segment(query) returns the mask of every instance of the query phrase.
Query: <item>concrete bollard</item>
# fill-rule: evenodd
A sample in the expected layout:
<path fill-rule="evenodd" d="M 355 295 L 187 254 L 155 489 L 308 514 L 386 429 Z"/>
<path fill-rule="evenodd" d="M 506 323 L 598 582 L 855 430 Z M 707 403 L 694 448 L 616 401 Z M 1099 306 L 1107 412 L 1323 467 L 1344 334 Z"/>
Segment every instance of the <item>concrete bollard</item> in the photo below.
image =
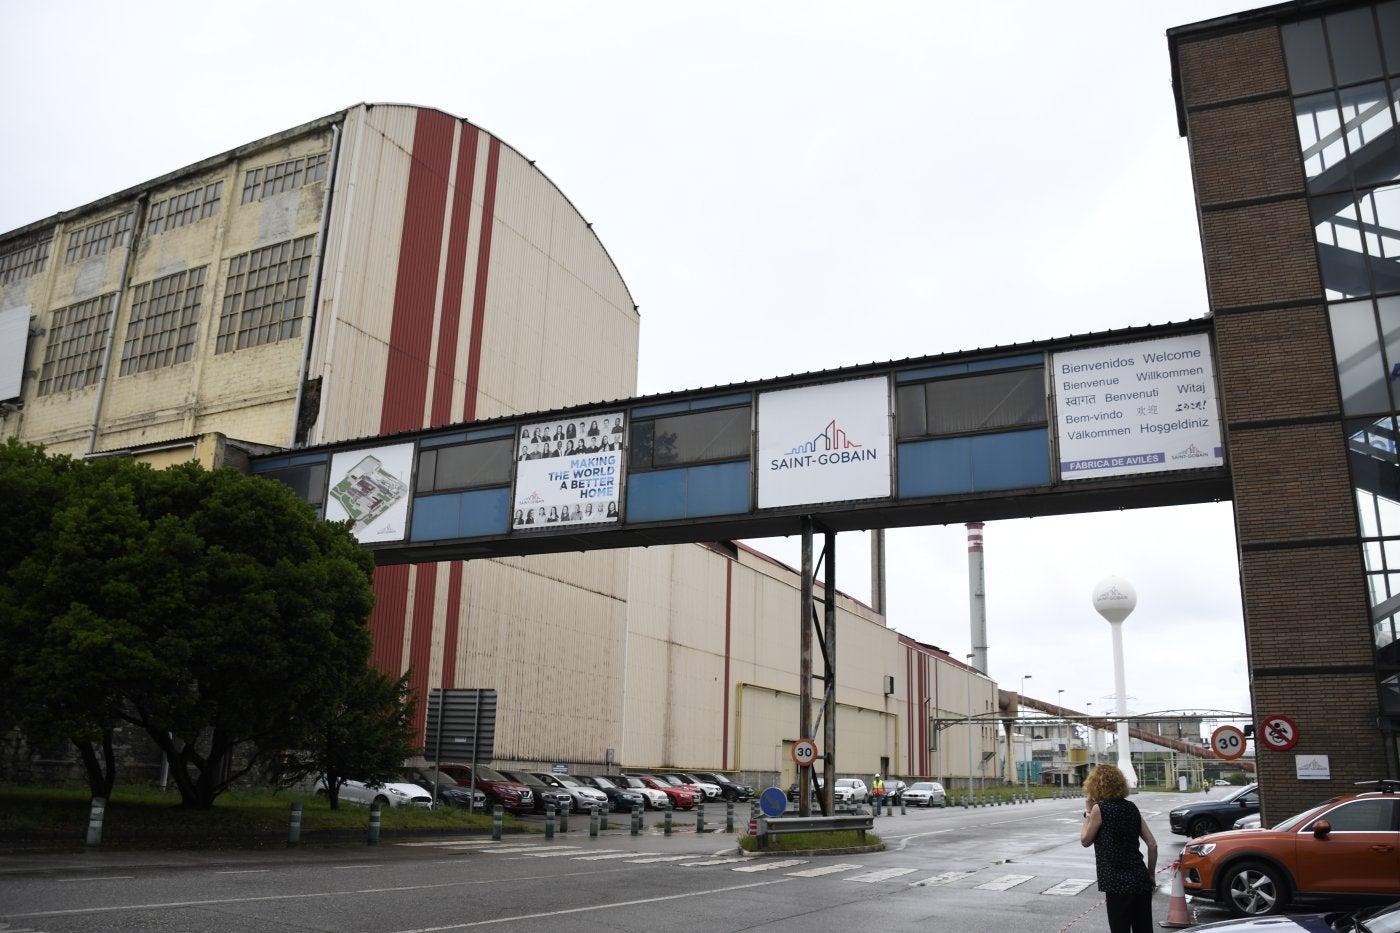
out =
<path fill-rule="evenodd" d="M 495 805 L 492 811 L 492 839 L 495 841 L 500 841 L 502 837 L 503 823 L 503 807 L 500 805 Z"/>
<path fill-rule="evenodd" d="M 549 840 L 554 838 L 556 817 L 555 807 L 551 804 L 546 806 L 545 815 L 545 839 Z"/>
<path fill-rule="evenodd" d="M 962 795 L 961 798 L 962 806 L 964 809 L 968 808 L 968 799 L 967 795 Z"/>
<path fill-rule="evenodd" d="M 381 812 L 379 804 L 375 803 L 370 806 L 368 841 L 368 845 L 377 845 L 379 841 Z"/>
<path fill-rule="evenodd" d="M 302 804 L 298 802 L 291 805 L 291 809 L 288 840 L 287 846 L 295 846 L 299 845 L 301 827 L 302 809 Z"/>
<path fill-rule="evenodd" d="M 634 805 L 632 810 L 631 831 L 631 835 L 635 836 L 639 835 L 643 820 L 644 805 Z"/>
<path fill-rule="evenodd" d="M 900 811 L 901 815 L 907 815 L 907 807 L 905 799 L 901 795 L 900 802 Z"/>
<path fill-rule="evenodd" d="M 673 809 L 669 804 L 665 809 L 664 816 L 664 834 L 667 838 L 672 835 Z"/>
<path fill-rule="evenodd" d="M 705 805 L 703 801 L 697 802 L 696 823 L 696 833 L 700 834 L 704 832 L 705 818 Z"/>
<path fill-rule="evenodd" d="M 600 805 L 599 818 L 599 827 L 601 831 L 607 831 L 609 828 L 609 815 L 611 808 L 611 802 L 609 801 Z"/>
<path fill-rule="evenodd" d="M 599 807 L 595 804 L 590 807 L 589 832 L 589 837 L 597 838 L 599 831 Z"/>
<path fill-rule="evenodd" d="M 568 822 L 571 809 L 571 805 L 565 805 L 559 812 L 560 823 L 559 824 L 559 831 L 566 834 L 569 830 Z"/>
<path fill-rule="evenodd" d="M 94 848 L 100 846 L 105 816 L 106 798 L 94 797 L 91 801 L 89 821 L 86 840 L 86 846 Z"/>
<path fill-rule="evenodd" d="M 725 833 L 729 834 L 733 834 L 734 830 L 734 802 L 731 800 L 726 802 L 726 824 Z"/>

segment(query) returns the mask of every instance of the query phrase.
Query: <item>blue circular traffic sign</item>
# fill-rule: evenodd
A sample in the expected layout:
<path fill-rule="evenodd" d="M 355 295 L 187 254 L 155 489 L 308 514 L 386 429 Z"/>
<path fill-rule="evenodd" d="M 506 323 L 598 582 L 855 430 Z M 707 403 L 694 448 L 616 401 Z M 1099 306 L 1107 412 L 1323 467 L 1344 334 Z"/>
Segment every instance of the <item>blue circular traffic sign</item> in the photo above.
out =
<path fill-rule="evenodd" d="M 788 801 L 785 792 L 780 788 L 775 786 L 766 788 L 759 797 L 760 809 L 766 817 L 780 817 L 786 810 Z"/>

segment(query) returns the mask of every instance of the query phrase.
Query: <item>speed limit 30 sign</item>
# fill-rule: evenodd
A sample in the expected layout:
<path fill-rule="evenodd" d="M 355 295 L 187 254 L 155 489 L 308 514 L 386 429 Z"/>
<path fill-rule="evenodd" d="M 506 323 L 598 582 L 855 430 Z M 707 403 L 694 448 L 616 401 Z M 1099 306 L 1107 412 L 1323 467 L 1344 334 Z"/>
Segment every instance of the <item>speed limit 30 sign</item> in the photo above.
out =
<path fill-rule="evenodd" d="M 1237 727 L 1229 725 L 1224 725 L 1215 729 L 1211 735 L 1211 746 L 1218 757 L 1229 760 L 1240 758 L 1246 751 L 1246 739 L 1242 730 Z"/>
<path fill-rule="evenodd" d="M 811 766 L 817 757 L 817 750 L 815 744 L 809 739 L 801 739 L 794 743 L 791 754 L 794 761 L 799 767 Z"/>

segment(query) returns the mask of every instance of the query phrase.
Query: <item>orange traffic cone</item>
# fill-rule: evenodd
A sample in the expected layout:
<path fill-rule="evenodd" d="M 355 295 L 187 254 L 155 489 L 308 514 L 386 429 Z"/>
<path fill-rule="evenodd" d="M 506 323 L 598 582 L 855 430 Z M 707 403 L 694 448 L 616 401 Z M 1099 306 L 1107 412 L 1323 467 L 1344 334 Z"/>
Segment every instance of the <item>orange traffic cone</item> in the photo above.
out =
<path fill-rule="evenodd" d="M 1180 872 L 1180 860 L 1172 862 L 1172 882 L 1168 918 L 1164 921 L 1159 921 L 1159 927 L 1174 929 L 1188 927 L 1192 925 L 1186 902 L 1184 887 Z"/>

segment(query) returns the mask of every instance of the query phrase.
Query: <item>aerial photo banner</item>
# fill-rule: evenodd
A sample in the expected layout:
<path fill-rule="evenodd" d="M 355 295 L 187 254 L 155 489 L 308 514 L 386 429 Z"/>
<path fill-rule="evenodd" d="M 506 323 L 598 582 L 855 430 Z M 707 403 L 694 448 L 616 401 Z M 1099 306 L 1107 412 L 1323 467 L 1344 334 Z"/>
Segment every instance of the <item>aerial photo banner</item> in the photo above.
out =
<path fill-rule="evenodd" d="M 407 443 L 337 453 L 332 456 L 330 471 L 330 486 L 325 508 L 326 519 L 334 521 L 350 519 L 354 521 L 352 532 L 361 544 L 402 540 L 405 535 L 414 444 Z"/>
<path fill-rule="evenodd" d="M 1073 480 L 1221 466 L 1224 460 L 1218 402 L 1209 335 L 1196 334 L 1053 354 L 1052 368 L 1061 479 Z"/>

